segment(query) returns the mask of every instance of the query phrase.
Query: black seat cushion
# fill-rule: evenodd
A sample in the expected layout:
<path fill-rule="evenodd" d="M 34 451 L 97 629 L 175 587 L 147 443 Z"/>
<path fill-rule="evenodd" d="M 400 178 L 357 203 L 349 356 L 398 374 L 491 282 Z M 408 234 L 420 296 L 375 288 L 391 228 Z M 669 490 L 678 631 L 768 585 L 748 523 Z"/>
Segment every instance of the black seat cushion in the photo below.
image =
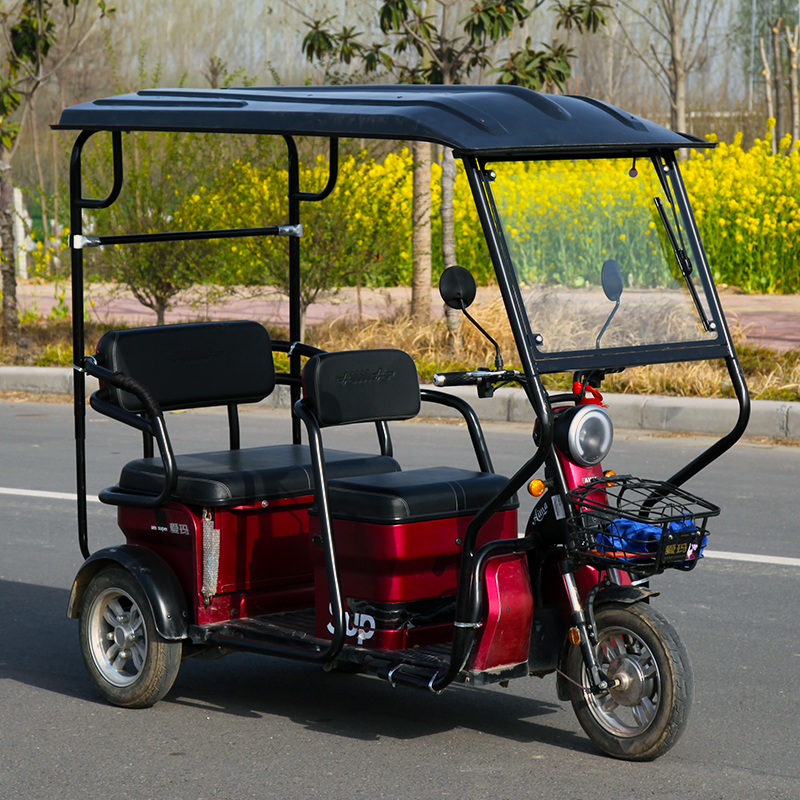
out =
<path fill-rule="evenodd" d="M 465 515 L 474 515 L 507 484 L 507 478 L 500 475 L 447 467 L 433 467 L 402 472 L 344 478 L 329 481 L 329 501 L 332 518 L 349 519 L 380 524 L 390 524 Z M 502 510 L 518 508 L 518 500 L 515 496 L 504 505 Z"/>
<path fill-rule="evenodd" d="M 176 456 L 178 480 L 173 499 L 184 503 L 208 506 L 243 504 L 282 497 L 312 494 L 314 487 L 313 472 L 308 447 L 304 445 L 275 445 L 256 448 L 180 455 Z M 394 459 L 386 456 L 363 454 L 334 450 L 325 450 L 326 471 L 330 478 L 341 478 L 356 475 L 372 475 L 397 471 L 401 468 Z M 157 495 L 163 487 L 164 473 L 161 458 L 142 458 L 128 463 L 122 470 L 118 488 L 122 491 Z"/>

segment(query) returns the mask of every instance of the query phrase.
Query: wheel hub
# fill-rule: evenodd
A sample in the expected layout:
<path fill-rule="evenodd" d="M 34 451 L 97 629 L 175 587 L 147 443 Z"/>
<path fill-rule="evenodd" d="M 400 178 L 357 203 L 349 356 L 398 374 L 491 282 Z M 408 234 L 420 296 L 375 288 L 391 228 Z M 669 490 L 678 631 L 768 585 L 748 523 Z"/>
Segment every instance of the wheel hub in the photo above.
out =
<path fill-rule="evenodd" d="M 133 642 L 136 640 L 136 635 L 129 625 L 119 625 L 115 627 L 113 635 L 115 644 L 121 648 L 126 648 Z"/>
<path fill-rule="evenodd" d="M 90 627 L 91 656 L 98 671 L 109 684 L 118 687 L 130 686 L 140 676 L 146 656 L 146 638 L 143 634 L 143 620 L 138 606 L 126 592 L 116 588 L 109 588 L 94 599 L 89 613 Z"/>
<path fill-rule="evenodd" d="M 638 658 L 629 654 L 615 659 L 609 665 L 608 673 L 609 682 L 613 684 L 609 689 L 609 693 L 617 704 L 627 707 L 637 706 L 649 692 L 648 682 Z"/>

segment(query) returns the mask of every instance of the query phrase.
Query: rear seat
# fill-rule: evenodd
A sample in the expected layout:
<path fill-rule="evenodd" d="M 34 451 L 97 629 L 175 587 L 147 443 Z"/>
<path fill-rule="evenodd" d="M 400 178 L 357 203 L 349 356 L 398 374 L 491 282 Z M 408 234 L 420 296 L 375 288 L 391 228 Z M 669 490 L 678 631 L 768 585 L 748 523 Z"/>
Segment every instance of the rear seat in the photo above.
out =
<path fill-rule="evenodd" d="M 178 482 L 172 499 L 185 503 L 214 507 L 244 504 L 280 498 L 311 495 L 314 491 L 313 474 L 308 446 L 290 444 L 182 455 L 176 455 Z M 325 449 L 325 462 L 328 478 L 334 479 L 378 474 L 399 471 L 399 466 L 395 460 L 386 456 L 361 454 Z M 160 458 L 143 458 L 128 463 L 122 470 L 119 486 L 123 491 L 158 495 L 164 482 L 164 469 Z"/>
<path fill-rule="evenodd" d="M 104 334 L 98 345 L 98 364 L 133 379 L 145 387 L 163 411 L 228 405 L 235 421 L 236 405 L 261 401 L 275 389 L 276 381 L 270 336 L 261 324 L 247 321 L 184 324 L 115 331 Z M 283 444 L 176 455 L 177 485 L 170 499 L 184 503 L 213 507 L 249 504 L 276 498 L 309 495 L 315 490 L 309 449 L 306 445 Z M 158 496 L 164 487 L 165 471 L 160 456 L 135 459 L 123 468 L 118 485 L 100 494 L 103 501 L 115 503 L 115 495 L 129 495 Z M 400 471 L 398 463 L 389 456 L 325 450 L 327 475 L 333 479 Z M 118 388 L 106 386 L 92 396 L 92 407 L 125 422 L 145 409 L 135 396 Z"/>

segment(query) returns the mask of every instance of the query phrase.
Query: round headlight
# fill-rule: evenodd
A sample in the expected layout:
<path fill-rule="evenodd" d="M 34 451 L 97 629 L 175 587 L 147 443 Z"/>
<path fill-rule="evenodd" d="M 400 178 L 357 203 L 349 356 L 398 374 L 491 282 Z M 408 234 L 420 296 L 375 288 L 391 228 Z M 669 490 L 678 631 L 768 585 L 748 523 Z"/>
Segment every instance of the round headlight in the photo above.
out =
<path fill-rule="evenodd" d="M 571 408 L 562 413 L 555 421 L 554 438 L 558 448 L 574 462 L 582 466 L 594 466 L 604 459 L 610 450 L 613 442 L 613 425 L 606 411 L 598 405 L 584 405 Z"/>

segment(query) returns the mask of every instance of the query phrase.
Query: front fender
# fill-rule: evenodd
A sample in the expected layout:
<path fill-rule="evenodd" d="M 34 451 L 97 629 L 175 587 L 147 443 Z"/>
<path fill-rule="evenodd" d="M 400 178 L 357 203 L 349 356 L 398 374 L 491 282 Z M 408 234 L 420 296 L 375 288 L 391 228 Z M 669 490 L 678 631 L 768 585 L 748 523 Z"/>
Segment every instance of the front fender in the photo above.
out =
<path fill-rule="evenodd" d="M 187 637 L 189 617 L 184 594 L 175 574 L 162 558 L 152 551 L 142 546 L 126 544 L 102 549 L 92 554 L 81 567 L 72 585 L 67 610 L 68 618 L 78 618 L 84 594 L 92 579 L 103 567 L 114 564 L 124 567 L 140 585 L 148 600 L 158 633 L 166 640 L 179 640 Z"/>
<path fill-rule="evenodd" d="M 652 597 L 657 597 L 660 593 L 641 586 L 623 585 L 610 584 L 599 591 L 594 601 L 594 606 L 610 603 L 632 604 L 645 601 Z"/>

